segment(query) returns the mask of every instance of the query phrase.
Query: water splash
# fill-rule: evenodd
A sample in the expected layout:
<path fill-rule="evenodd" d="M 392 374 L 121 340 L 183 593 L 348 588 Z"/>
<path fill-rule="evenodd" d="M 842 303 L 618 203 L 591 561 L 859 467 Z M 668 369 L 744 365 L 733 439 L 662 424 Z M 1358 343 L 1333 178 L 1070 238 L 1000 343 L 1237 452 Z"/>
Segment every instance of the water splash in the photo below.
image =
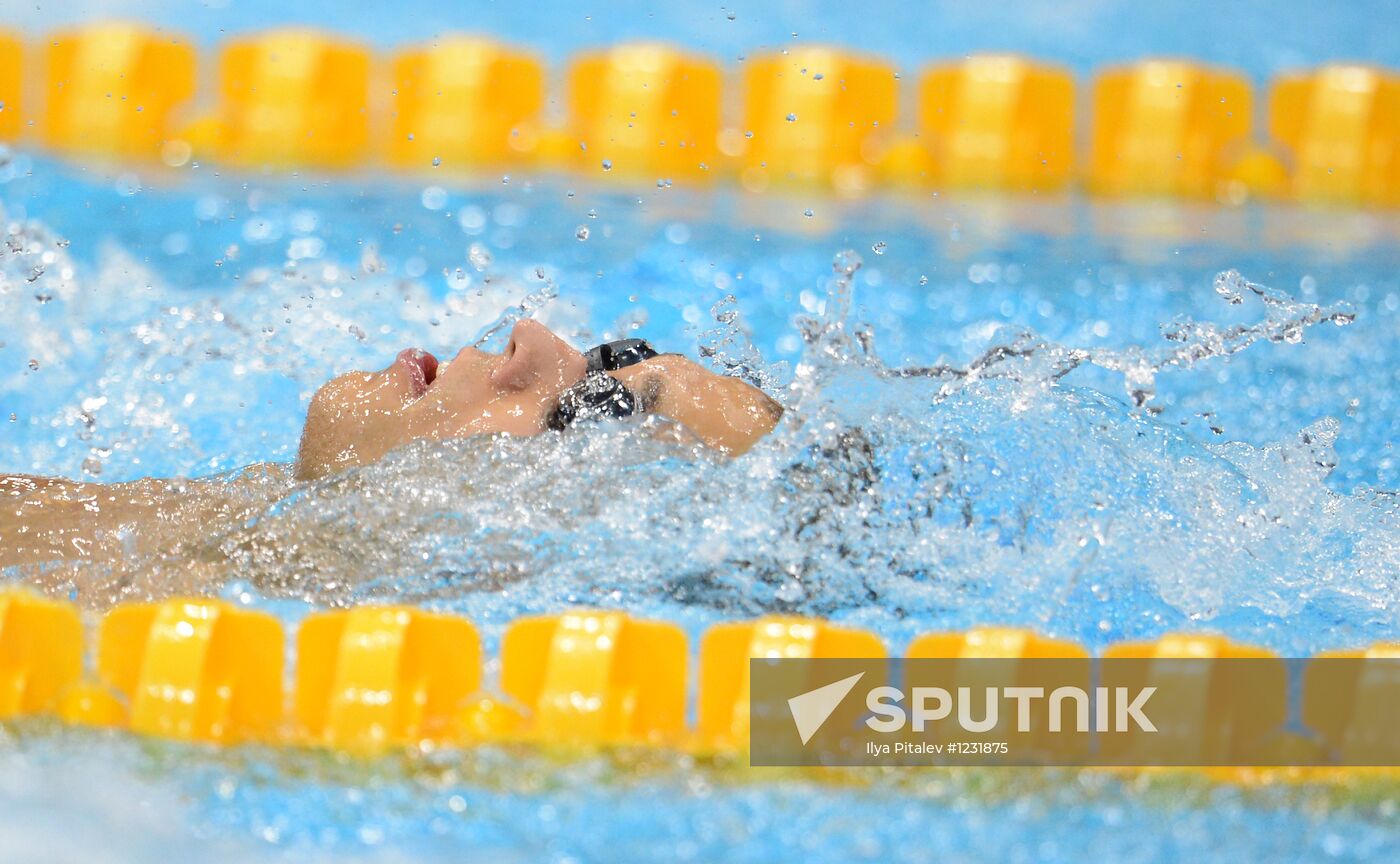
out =
<path fill-rule="evenodd" d="M 535 267 L 534 278 L 542 284 L 538 289 L 526 293 L 519 303 L 505 310 L 490 324 L 486 326 L 480 336 L 472 343 L 474 347 L 486 351 L 500 351 L 504 347 L 505 339 L 512 327 L 522 319 L 533 317 L 558 297 L 558 288 L 554 281 L 542 267 Z"/>
<path fill-rule="evenodd" d="M 558 287 L 538 269 L 533 291 L 524 280 L 497 277 L 438 301 L 424 282 L 394 277 L 372 253 L 353 267 L 256 267 L 220 294 L 184 298 L 147 265 L 112 243 L 102 247 L 92 279 L 79 278 L 66 241 L 35 222 L 10 222 L 0 251 L 0 358 L 0 383 L 9 410 L 50 431 L 35 445 L 12 444 L 5 454 L 7 466 L 37 473 L 73 473 L 72 464 L 88 476 L 143 476 L 152 452 L 179 453 L 184 473 L 222 472 L 266 457 L 269 441 L 283 441 L 272 457 L 290 458 L 306 400 L 331 375 L 354 368 L 382 368 L 406 343 L 452 352 L 472 341 L 490 347 L 521 317 L 536 316 L 566 332 L 580 329 L 581 308 L 549 309 Z M 24 276 L 42 265 L 44 271 L 33 285 Z M 41 303 L 26 295 L 39 289 L 51 299 Z M 31 359 L 43 373 L 41 386 L 27 364 Z M 67 394 L 67 401 L 55 407 L 54 394 Z"/>
<path fill-rule="evenodd" d="M 1338 426 L 1325 419 L 1278 445 L 1205 444 L 1139 410 L 1157 377 L 1325 322 L 1346 323 L 1346 311 L 1301 304 L 1225 273 L 1220 283 L 1264 304 L 1263 320 L 1229 328 L 1189 320 L 1174 324 L 1164 346 L 1115 351 L 1052 344 L 1029 332 L 1013 333 L 964 365 L 887 366 L 875 352 L 875 330 L 852 321 L 859 256 L 842 252 L 818 313 L 795 320 L 804 348 L 789 385 L 789 415 L 778 431 L 744 459 L 732 460 L 658 441 L 649 423 L 619 423 L 574 435 L 417 444 L 364 468 L 303 487 L 280 477 L 224 477 L 217 520 L 195 507 L 173 519 L 216 525 L 106 571 L 45 576 L 51 590 L 73 591 L 97 604 L 191 591 L 234 579 L 262 595 L 330 605 L 386 598 L 461 610 L 492 628 L 514 616 L 582 602 L 697 622 L 777 611 L 851 618 L 890 633 L 991 623 L 1020 623 L 1094 644 L 1204 626 L 1285 647 L 1313 650 L 1338 638 L 1337 630 L 1284 632 L 1281 625 L 1317 616 L 1345 622 L 1360 637 L 1392 631 L 1398 621 L 1394 575 L 1400 568 L 1400 504 L 1385 494 L 1345 497 L 1325 488 Z M 299 371 L 259 325 L 258 308 L 291 314 L 279 299 L 292 289 L 316 309 L 296 324 L 345 331 L 358 315 L 337 316 L 333 286 L 269 273 L 252 279 L 262 300 L 236 314 L 216 300 L 132 327 L 139 362 L 129 377 L 115 369 L 90 408 L 97 419 L 117 401 L 134 402 L 152 377 L 228 374 L 239 364 L 275 366 L 294 379 Z M 723 369 L 773 386 L 775 379 L 726 298 L 714 310 L 720 326 L 700 334 L 701 351 Z M 558 296 L 552 281 L 545 282 L 484 328 L 483 344 Z M 1090 366 L 1122 375 L 1131 403 L 1073 384 L 1069 373 Z M 179 406 L 149 402 L 125 418 L 157 428 L 178 423 Z M 412 285 L 385 283 L 412 304 Z"/>
<path fill-rule="evenodd" d="M 721 374 L 740 378 L 772 394 L 783 395 L 782 383 L 787 376 L 787 363 L 768 363 L 746 333 L 735 296 L 729 293 L 711 307 L 710 314 L 718 326 L 700 334 L 697 345 L 699 356 L 708 360 Z"/>
<path fill-rule="evenodd" d="M 1261 340 L 1299 344 L 1306 329 L 1327 322 L 1341 327 L 1353 323 L 1356 317 L 1345 302 L 1324 306 L 1299 302 L 1285 294 L 1245 280 L 1237 271 L 1221 272 L 1214 281 L 1215 292 L 1232 305 L 1242 305 L 1246 291 L 1262 300 L 1266 316 L 1256 323 L 1223 328 L 1214 323 L 1184 318 L 1161 327 L 1163 337 L 1170 345 L 1156 349 L 1130 348 L 1121 350 L 1080 348 L 1045 344 L 1031 331 L 1022 331 L 992 347 L 965 367 L 950 364 L 881 370 L 882 375 L 900 377 L 931 377 L 957 383 L 1004 375 L 1020 378 L 1039 376 L 1047 380 L 1059 380 L 1087 363 L 1121 375 L 1126 391 L 1137 408 L 1148 407 L 1155 394 L 1157 376 L 1168 369 L 1186 369 L 1211 358 L 1224 358 L 1241 352 Z M 873 332 L 862 331 L 862 351 L 865 356 L 874 355 Z M 820 338 L 826 346 L 846 346 L 823 330 L 809 337 L 809 342 Z M 954 391 L 946 386 L 940 393 L 940 398 Z M 832 356 L 845 356 L 838 350 L 827 349 Z"/>
<path fill-rule="evenodd" d="M 658 440 L 652 421 L 615 423 L 565 436 L 413 444 L 374 465 L 311 484 L 295 484 L 284 469 L 245 468 L 206 479 L 200 502 L 177 498 L 167 534 L 114 566 L 6 573 L 91 606 L 211 590 L 294 621 L 309 607 L 377 600 L 417 603 L 470 615 L 493 651 L 507 620 L 572 604 L 617 607 L 678 622 L 695 638 L 710 623 L 774 610 L 826 615 L 877 630 L 896 652 L 916 633 L 986 624 L 1023 624 L 1089 645 L 1202 628 L 1294 653 L 1395 638 L 1400 505 L 1394 492 L 1329 490 L 1341 424 L 1324 418 L 1256 447 L 1172 423 L 1171 382 L 1201 378 L 1275 350 L 1343 365 L 1359 354 L 1293 348 L 1317 323 L 1347 323 L 1349 313 L 1222 276 L 1220 304 L 1229 316 L 1263 310 L 1258 320 L 1220 326 L 1209 311 L 1167 322 L 1163 340 L 1117 350 L 1015 328 L 992 333 L 983 310 L 936 324 L 980 334 L 935 363 L 886 361 L 901 334 L 885 310 L 898 314 L 889 267 L 911 239 L 871 262 L 840 254 L 820 291 L 807 284 L 811 255 L 720 284 L 698 249 L 649 251 L 618 280 L 660 299 L 651 307 L 587 309 L 605 243 L 573 244 L 554 255 L 567 300 L 527 300 L 544 276 L 523 265 L 516 280 L 481 250 L 437 285 L 388 241 L 325 260 L 261 267 L 252 243 L 221 267 L 242 277 L 203 294 L 114 244 L 80 267 L 42 223 L 12 222 L 0 260 L 0 405 L 20 418 L 0 440 L 4 466 L 77 475 L 88 461 L 110 479 L 162 470 L 199 475 L 290 453 L 306 398 L 330 373 L 383 363 L 404 343 L 451 350 L 531 313 L 578 339 L 609 319 L 620 335 L 641 320 L 654 335 L 672 305 L 715 368 L 780 386 L 789 412 L 776 434 L 738 461 Z M 527 826 L 531 852 L 600 858 L 647 839 L 715 858 L 734 848 L 736 825 L 782 850 L 817 840 L 838 859 L 908 849 L 905 827 L 953 815 L 947 833 L 977 856 L 1011 817 L 1043 857 L 1084 856 L 1054 845 L 1068 819 L 1113 859 L 1154 831 L 1159 857 L 1363 855 L 1393 841 L 1393 807 L 1351 818 L 1314 801 L 1260 802 L 1213 787 L 1192 803 L 1101 787 L 1111 779 L 1085 776 L 1008 792 L 1009 804 L 973 798 L 986 784 L 940 777 L 852 792 L 711 776 L 684 757 L 659 769 L 598 764 L 523 766 L 518 751 L 431 755 L 408 777 L 396 761 L 352 764 L 244 749 L 190 754 L 71 729 L 15 739 L 0 728 L 9 830 L 23 838 L 70 818 L 33 780 L 103 773 L 73 812 L 117 825 L 131 821 L 120 805 L 156 777 L 199 838 L 244 834 L 291 851 L 400 847 L 449 829 L 453 848 L 503 845 L 499 825 Z M 795 345 L 791 373 L 768 360 L 774 341 Z M 657 269 L 665 254 L 692 258 L 682 267 Z M 517 265 L 547 256 L 517 249 Z M 718 297 L 708 329 L 701 308 Z M 656 796 L 669 802 L 658 828 Z"/>

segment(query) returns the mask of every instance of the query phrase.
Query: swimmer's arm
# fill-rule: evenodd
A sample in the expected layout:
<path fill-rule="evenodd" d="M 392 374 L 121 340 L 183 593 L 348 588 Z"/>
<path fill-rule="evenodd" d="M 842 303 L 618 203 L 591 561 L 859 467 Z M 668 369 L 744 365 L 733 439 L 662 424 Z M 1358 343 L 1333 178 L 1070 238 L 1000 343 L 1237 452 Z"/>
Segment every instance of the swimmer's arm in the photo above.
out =
<path fill-rule="evenodd" d="M 134 483 L 103 484 L 23 475 L 0 475 L 0 567 L 103 558 L 117 552 L 122 539 L 121 526 L 136 526 L 156 517 L 156 495 L 151 485 L 160 481 L 138 481 Z"/>
<path fill-rule="evenodd" d="M 202 536 L 229 522 L 259 500 L 258 487 L 286 470 L 281 466 L 253 466 L 231 479 L 169 479 L 151 478 L 119 483 L 95 483 L 58 478 L 0 474 L 0 568 L 25 565 L 140 558 L 178 542 Z"/>
<path fill-rule="evenodd" d="M 773 429 L 782 417 L 783 407 L 759 389 L 739 379 L 716 374 L 681 355 L 662 355 L 611 373 L 639 395 L 650 411 L 677 421 L 711 447 L 736 455 L 744 453 Z"/>

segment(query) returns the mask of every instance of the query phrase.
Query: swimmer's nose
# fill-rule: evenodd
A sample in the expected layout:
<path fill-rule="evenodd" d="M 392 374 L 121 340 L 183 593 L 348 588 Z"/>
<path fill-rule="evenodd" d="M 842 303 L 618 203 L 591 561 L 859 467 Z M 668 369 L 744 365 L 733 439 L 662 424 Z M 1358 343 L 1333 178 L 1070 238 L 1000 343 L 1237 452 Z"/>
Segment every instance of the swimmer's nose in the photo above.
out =
<path fill-rule="evenodd" d="M 524 319 L 514 325 L 510 339 L 503 354 L 503 362 L 491 373 L 491 381 L 498 389 L 521 390 L 538 383 L 562 389 L 583 378 L 587 365 L 583 355 L 543 325 L 531 319 Z"/>

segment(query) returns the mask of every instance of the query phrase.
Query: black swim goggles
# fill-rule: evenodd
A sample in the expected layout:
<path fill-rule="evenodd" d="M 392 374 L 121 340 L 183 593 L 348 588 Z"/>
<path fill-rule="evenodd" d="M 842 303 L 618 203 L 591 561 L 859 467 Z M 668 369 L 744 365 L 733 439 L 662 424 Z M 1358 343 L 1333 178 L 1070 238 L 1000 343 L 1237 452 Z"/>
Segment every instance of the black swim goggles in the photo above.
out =
<path fill-rule="evenodd" d="M 645 340 L 634 338 L 604 343 L 585 352 L 587 370 L 584 379 L 564 391 L 546 419 L 547 428 L 561 430 L 581 421 L 628 417 L 640 412 L 644 407 L 640 398 L 620 381 L 606 373 L 628 367 L 658 356 L 658 352 Z"/>

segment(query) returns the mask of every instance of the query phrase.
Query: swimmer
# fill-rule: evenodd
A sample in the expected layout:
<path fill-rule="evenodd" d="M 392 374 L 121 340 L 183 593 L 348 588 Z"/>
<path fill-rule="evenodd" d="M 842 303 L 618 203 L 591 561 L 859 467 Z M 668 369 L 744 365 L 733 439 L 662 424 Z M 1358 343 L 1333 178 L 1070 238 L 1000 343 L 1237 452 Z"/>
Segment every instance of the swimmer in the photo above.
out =
<path fill-rule="evenodd" d="M 717 375 L 680 354 L 659 354 L 642 339 L 621 340 L 581 353 L 537 321 L 527 319 L 516 323 L 504 352 L 493 355 L 467 346 L 446 362 L 418 349 L 405 349 L 382 371 L 344 373 L 320 387 L 312 397 L 294 465 L 254 465 L 230 478 L 141 480 L 113 485 L 0 473 L 0 567 L 100 562 L 159 553 L 216 524 L 235 524 L 254 516 L 294 482 L 312 482 L 374 461 L 414 440 L 496 435 L 529 436 L 559 432 L 598 419 L 641 414 L 654 417 L 663 433 L 736 456 L 747 451 L 778 424 L 783 408 L 759 389 L 736 378 Z"/>

